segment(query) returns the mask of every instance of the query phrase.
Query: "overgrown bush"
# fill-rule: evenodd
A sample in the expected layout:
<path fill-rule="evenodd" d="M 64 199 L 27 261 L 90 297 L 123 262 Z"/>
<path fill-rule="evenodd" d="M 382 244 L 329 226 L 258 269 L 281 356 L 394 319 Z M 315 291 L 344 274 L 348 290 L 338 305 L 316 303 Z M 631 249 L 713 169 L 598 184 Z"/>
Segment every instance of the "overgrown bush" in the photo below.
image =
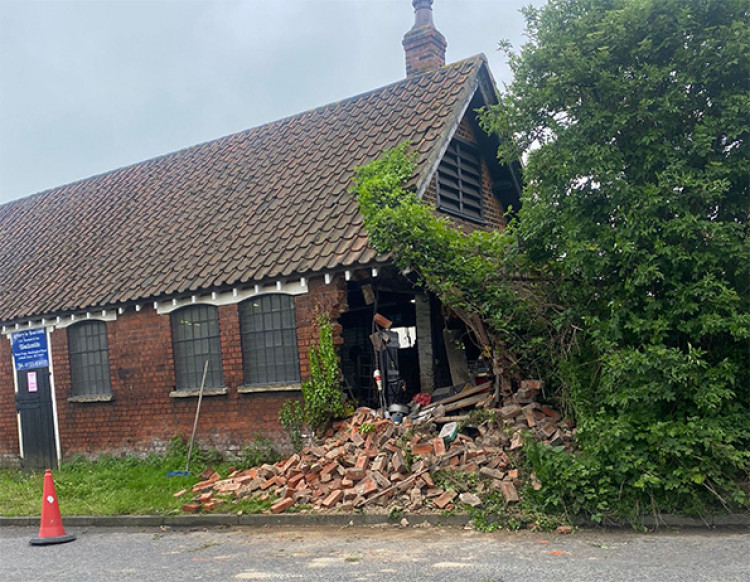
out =
<path fill-rule="evenodd" d="M 309 353 L 310 379 L 302 383 L 303 402 L 288 400 L 283 403 L 279 411 L 279 421 L 289 436 L 290 443 L 296 452 L 303 448 L 303 431 L 305 423 L 315 432 L 321 433 L 333 420 L 344 416 L 346 411 L 342 392 L 340 386 L 340 371 L 338 357 L 336 353 L 333 338 L 333 327 L 328 316 L 319 316 L 317 320 L 319 333 L 318 344 L 311 347 Z"/>
<path fill-rule="evenodd" d="M 354 188 L 371 244 L 379 251 L 392 254 L 399 267 L 416 272 L 419 282 L 453 310 L 471 330 L 474 325 L 474 316 L 480 316 L 490 337 L 494 371 L 519 380 L 532 377 L 541 377 L 551 368 L 552 354 L 566 348 L 570 340 L 563 336 L 568 332 L 556 333 L 551 320 L 555 313 L 553 286 L 529 267 L 521 277 L 515 260 L 517 249 L 513 240 L 502 232 L 478 230 L 470 233 L 459 231 L 447 217 L 437 217 L 431 208 L 420 202 L 415 193 L 405 189 L 403 185 L 411 178 L 414 167 L 414 156 L 408 152 L 410 146 L 408 142 L 383 153 L 379 159 L 357 169 Z"/>
<path fill-rule="evenodd" d="M 485 321 L 503 368 L 529 374 L 539 369 L 577 422 L 577 455 L 535 443 L 526 444 L 527 455 L 544 486 L 537 500 L 552 511 L 636 518 L 645 513 L 665 511 L 698 513 L 749 508 L 750 466 L 750 239 L 748 235 L 750 163 L 750 21 L 743 0 L 554 0 L 542 8 L 526 8 L 529 42 L 510 60 L 515 77 L 498 104 L 483 115 L 484 127 L 501 135 L 504 162 L 527 155 L 521 210 L 503 233 L 460 233 L 403 187 L 414 171 L 406 144 L 358 171 L 356 189 L 366 227 L 376 248 L 416 271 L 424 285 L 460 314 L 476 314 Z M 519 272 L 527 279 L 513 282 Z"/>
<path fill-rule="evenodd" d="M 498 105 L 484 116 L 485 124 L 503 135 L 502 155 L 514 157 L 528 150 L 523 205 L 513 232 L 522 266 L 531 265 L 558 281 L 559 327 L 580 330 L 577 343 L 557 368 L 570 397 L 578 428 L 579 455 L 573 456 L 534 444 L 528 451 L 545 486 L 540 501 L 600 515 L 608 512 L 629 516 L 658 511 L 700 512 L 748 507 L 748 495 L 741 487 L 750 466 L 750 310 L 750 264 L 748 182 L 750 162 L 750 91 L 750 28 L 746 3 L 739 0 L 565 0 L 526 10 L 530 42 L 510 57 L 515 78 Z"/>
<path fill-rule="evenodd" d="M 302 392 L 304 400 L 304 417 L 306 422 L 315 432 L 320 433 L 335 419 L 343 416 L 345 411 L 343 395 L 340 386 L 340 373 L 338 357 L 335 350 L 333 338 L 333 327 L 329 318 L 321 315 L 318 319 L 319 337 L 318 346 L 312 346 L 309 352 L 310 379 L 302 383 Z"/>

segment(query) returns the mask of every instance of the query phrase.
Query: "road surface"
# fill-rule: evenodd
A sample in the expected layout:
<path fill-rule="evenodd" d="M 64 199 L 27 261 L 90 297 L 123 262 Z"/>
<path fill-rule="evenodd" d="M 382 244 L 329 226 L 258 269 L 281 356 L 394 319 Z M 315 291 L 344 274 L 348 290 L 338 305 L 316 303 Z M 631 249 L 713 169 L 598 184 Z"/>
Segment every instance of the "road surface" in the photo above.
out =
<path fill-rule="evenodd" d="M 750 534 L 747 530 L 710 532 L 694 530 L 641 534 L 630 531 L 585 531 L 566 536 L 525 532 L 482 533 L 458 528 L 399 528 L 390 526 L 379 528 L 284 527 L 264 528 L 141 528 L 119 529 L 91 528 L 67 532 L 78 535 L 75 542 L 52 546 L 30 546 L 28 540 L 37 535 L 38 529 L 25 527 L 0 527 L 0 580 L 14 581 L 67 580 L 83 581 L 122 580 L 166 582 L 192 580 L 273 580 L 450 581 L 512 582 L 543 581 L 696 581 L 750 582 Z"/>

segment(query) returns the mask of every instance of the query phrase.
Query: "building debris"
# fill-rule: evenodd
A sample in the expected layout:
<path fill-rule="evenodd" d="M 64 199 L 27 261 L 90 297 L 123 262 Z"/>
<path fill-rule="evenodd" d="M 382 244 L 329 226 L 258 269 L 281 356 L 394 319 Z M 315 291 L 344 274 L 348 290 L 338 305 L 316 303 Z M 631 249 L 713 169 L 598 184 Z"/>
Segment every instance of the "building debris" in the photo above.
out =
<path fill-rule="evenodd" d="M 290 509 L 320 512 L 365 510 L 375 512 L 425 512 L 450 509 L 457 505 L 479 507 L 483 501 L 474 492 L 460 486 L 462 473 L 472 477 L 477 492 L 495 490 L 500 492 L 507 504 L 518 503 L 524 479 L 537 491 L 542 485 L 534 474 L 524 475 L 513 465 L 516 452 L 522 445 L 524 431 L 551 445 L 573 446 L 574 429 L 557 412 L 536 402 L 542 383 L 529 381 L 520 397 L 508 397 L 501 408 L 465 410 L 483 405 L 487 395 L 474 388 L 467 388 L 468 397 L 452 396 L 394 422 L 379 411 L 360 407 L 350 419 L 335 422 L 321 441 L 279 462 L 233 472 L 223 479 L 212 468 L 201 475 L 204 479 L 191 488 L 194 498 L 182 508 L 188 512 L 197 511 L 196 505 L 207 511 L 223 502 L 252 498 L 274 502 L 269 512 L 280 513 Z M 452 438 L 439 437 L 440 422 L 458 422 L 458 427 L 443 431 Z M 450 410 L 463 411 L 461 415 L 447 416 Z M 456 473 L 454 480 L 445 477 Z"/>

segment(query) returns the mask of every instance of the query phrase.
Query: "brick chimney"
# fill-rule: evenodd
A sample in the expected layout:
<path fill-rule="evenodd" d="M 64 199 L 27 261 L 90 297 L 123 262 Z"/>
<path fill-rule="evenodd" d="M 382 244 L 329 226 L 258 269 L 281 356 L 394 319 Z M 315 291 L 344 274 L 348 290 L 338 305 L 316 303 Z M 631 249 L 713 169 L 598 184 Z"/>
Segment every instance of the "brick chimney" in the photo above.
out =
<path fill-rule="evenodd" d="M 424 72 L 436 69 L 445 65 L 445 51 L 447 44 L 445 38 L 434 26 L 432 15 L 432 8 L 433 0 L 411 0 L 415 11 L 415 24 L 404 36 L 402 43 L 405 51 L 406 69 L 407 77 L 412 77 Z"/>

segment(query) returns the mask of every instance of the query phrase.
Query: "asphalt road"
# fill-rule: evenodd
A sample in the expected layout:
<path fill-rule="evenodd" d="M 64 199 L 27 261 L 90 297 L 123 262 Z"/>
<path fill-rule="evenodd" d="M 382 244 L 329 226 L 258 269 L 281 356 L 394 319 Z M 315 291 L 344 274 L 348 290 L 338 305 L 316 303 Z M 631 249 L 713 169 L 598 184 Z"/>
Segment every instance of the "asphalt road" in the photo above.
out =
<path fill-rule="evenodd" d="M 0 527 L 0 580 L 16 582 L 58 580 L 92 581 L 127 580 L 167 582 L 191 580 L 293 580 L 460 581 L 504 582 L 527 581 L 695 581 L 750 582 L 750 534 L 746 531 L 698 531 L 640 534 L 629 531 L 604 532 L 586 531 L 566 536 L 525 532 L 488 534 L 454 528 L 388 528 L 304 528 L 114 529 L 94 528 L 68 532 L 79 536 L 75 542 L 52 546 L 31 546 L 27 543 L 39 530 L 26 527 Z"/>

